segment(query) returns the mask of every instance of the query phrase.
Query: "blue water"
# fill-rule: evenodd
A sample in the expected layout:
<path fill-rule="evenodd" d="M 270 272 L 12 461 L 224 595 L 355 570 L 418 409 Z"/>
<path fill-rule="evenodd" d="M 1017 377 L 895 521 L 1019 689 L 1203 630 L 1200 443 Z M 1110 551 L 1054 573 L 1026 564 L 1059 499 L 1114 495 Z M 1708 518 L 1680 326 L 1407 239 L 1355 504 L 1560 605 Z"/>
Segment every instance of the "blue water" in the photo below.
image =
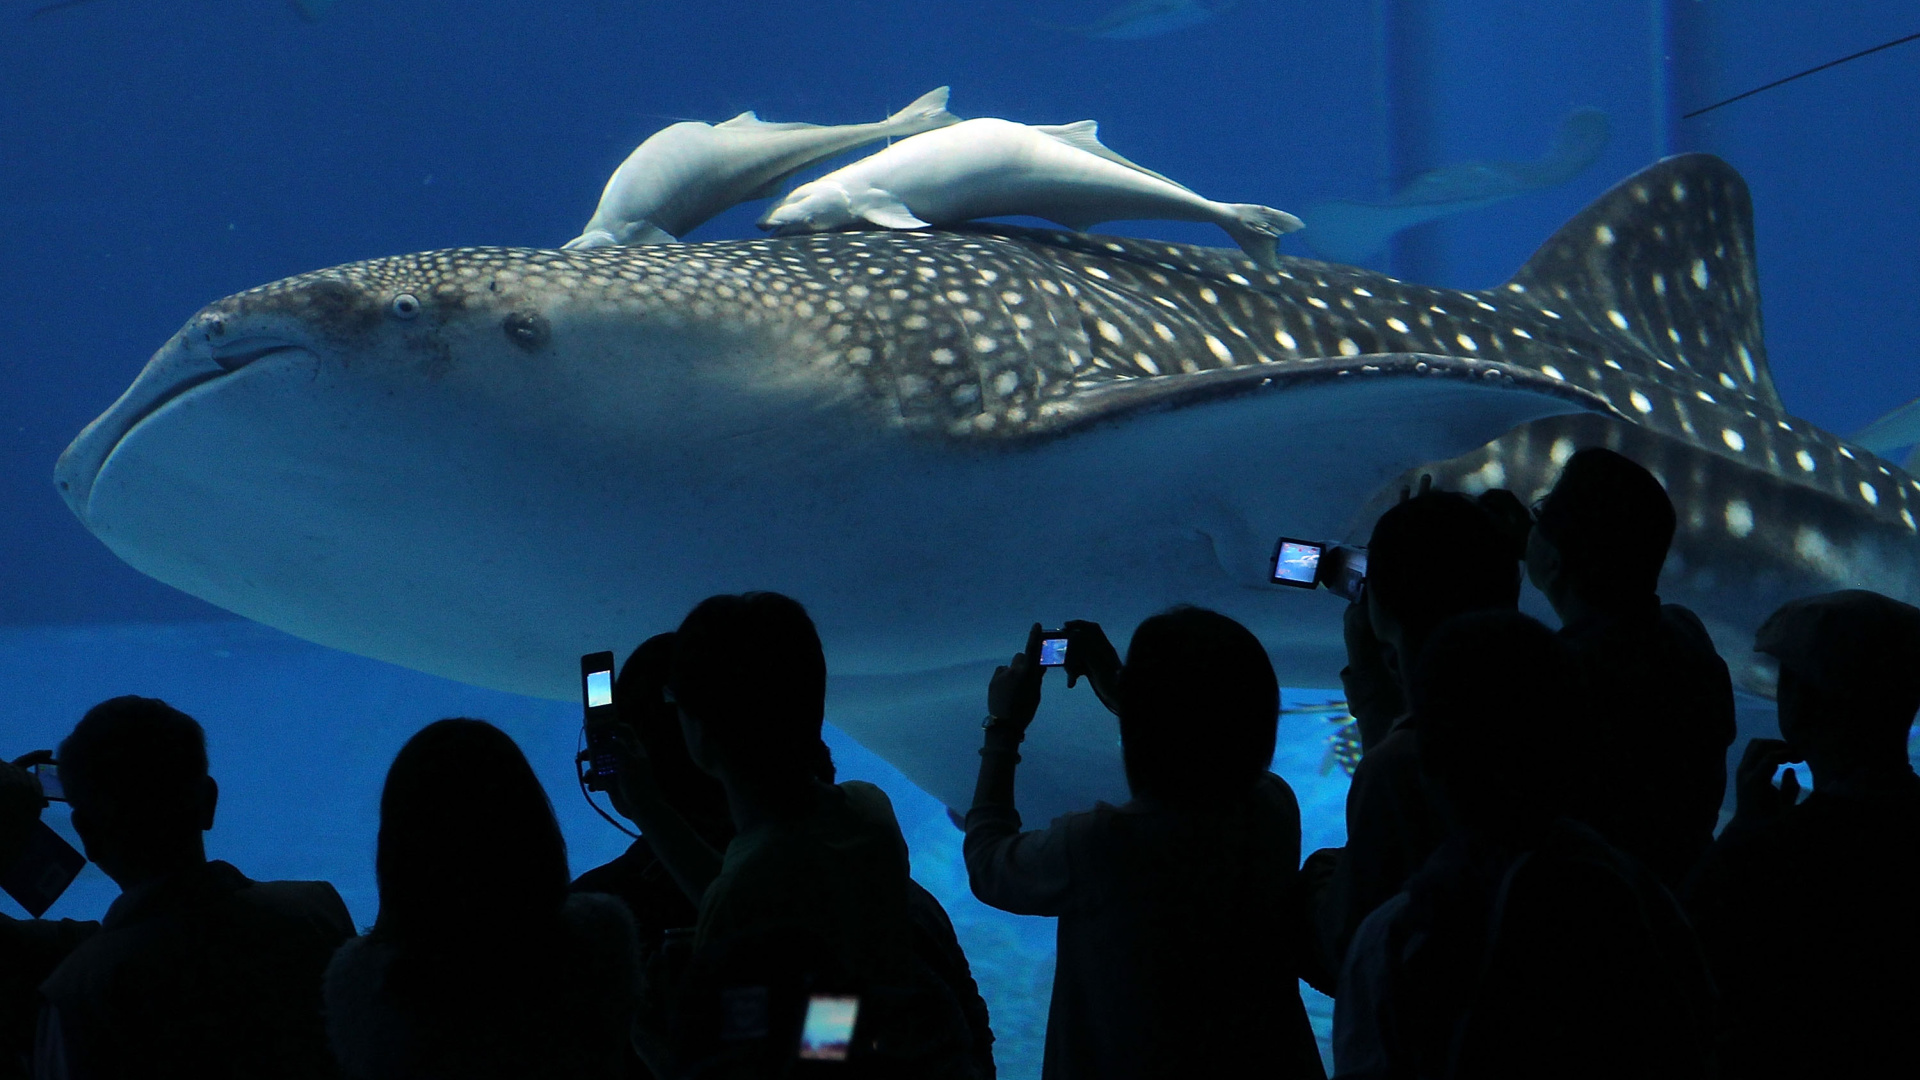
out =
<path fill-rule="evenodd" d="M 289 274 L 372 256 L 464 244 L 555 245 L 579 231 L 609 173 L 646 134 L 677 118 L 720 120 L 752 107 L 768 120 L 874 120 L 935 85 L 952 84 L 954 111 L 1048 124 L 1097 117 L 1109 146 L 1213 196 L 1296 209 L 1322 198 L 1382 196 L 1419 171 L 1468 159 L 1532 159 L 1571 108 L 1597 106 L 1611 115 L 1614 138 L 1593 168 L 1566 185 L 1408 232 L 1374 267 L 1435 284 L 1478 288 L 1505 278 L 1554 228 L 1615 180 L 1665 153 L 1707 149 L 1731 160 L 1753 187 L 1768 342 L 1775 380 L 1790 409 L 1829 431 L 1847 433 L 1920 393 L 1910 328 L 1920 324 L 1920 215 L 1915 215 L 1920 44 L 1889 51 L 1689 122 L 1680 112 L 1920 27 L 1920 2 L 1812 6 L 1773 0 L 1349 0 L 1245 0 L 1205 19 L 1164 19 L 1165 34 L 1094 39 L 1057 28 L 1098 24 L 1111 0 L 693 2 L 689 0 L 339 0 L 315 23 L 281 0 L 95 0 L 30 18 L 40 0 L 0 0 L 0 754 L 52 744 L 89 703 L 125 691 L 165 696 L 205 722 L 225 797 L 211 849 L 258 877 L 327 877 L 364 922 L 374 913 L 371 859 L 378 779 L 400 742 L 427 719 L 466 712 L 502 723 L 534 758 L 563 817 L 577 870 L 613 856 L 623 840 L 583 806 L 568 770 L 578 718 L 569 707 L 476 690 L 311 646 L 239 620 L 133 572 L 87 534 L 55 496 L 48 476 L 58 451 L 126 386 L 148 354 L 206 301 Z M 844 774 L 879 780 L 893 794 L 913 847 L 915 873 L 948 904 L 990 995 L 1008 1077 L 1036 1075 L 1050 961 L 1051 926 L 984 910 L 967 895 L 945 812 L 871 755 L 836 737 Z M 1275 766 L 1301 794 L 1310 848 L 1337 840 L 1342 780 L 1319 775 L 1324 730 L 1292 719 Z M 89 870 L 55 912 L 97 916 L 112 885 Z M 1142 222 L 1111 231 L 1221 244 L 1209 227 Z M 750 235 L 754 206 L 707 224 L 692 239 Z"/>

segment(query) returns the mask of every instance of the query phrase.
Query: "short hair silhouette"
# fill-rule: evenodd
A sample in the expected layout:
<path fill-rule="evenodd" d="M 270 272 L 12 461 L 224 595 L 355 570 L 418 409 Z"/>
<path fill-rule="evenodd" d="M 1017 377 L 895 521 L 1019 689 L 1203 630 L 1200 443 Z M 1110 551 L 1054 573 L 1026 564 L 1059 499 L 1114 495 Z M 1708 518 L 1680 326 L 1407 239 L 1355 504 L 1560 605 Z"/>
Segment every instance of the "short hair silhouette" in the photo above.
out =
<path fill-rule="evenodd" d="M 193 718 L 156 698 L 124 696 L 107 700 L 91 708 L 59 747 L 57 758 L 61 778 L 71 800 L 77 803 L 131 808 L 132 813 L 116 815 L 115 830 L 157 833 L 197 829 L 208 763 L 204 731 Z"/>
<path fill-rule="evenodd" d="M 1541 623 L 1517 611 L 1491 610 L 1460 615 L 1439 626 L 1423 649 L 1413 681 L 1413 709 L 1420 723 L 1422 764 L 1437 781 L 1460 823 L 1499 833 L 1541 826 L 1571 809 L 1576 771 L 1573 736 L 1580 726 L 1576 673 L 1563 642 Z"/>
<path fill-rule="evenodd" d="M 1920 699 L 1920 609 L 1867 590 L 1844 590 L 1792 600 L 1773 613 L 1757 631 L 1755 649 L 1778 660 L 1783 676 L 1791 675 L 1803 691 L 1816 695 L 1822 706 L 1817 721 L 1826 737 L 1855 752 L 1903 755 Z"/>
<path fill-rule="evenodd" d="M 405 743 L 389 770 L 381 798 L 376 867 L 381 902 L 374 933 L 379 937 L 435 953 L 458 949 L 478 931 L 491 943 L 510 937 L 528 925 L 556 917 L 568 894 L 569 879 L 565 843 L 546 793 L 521 750 L 510 737 L 486 721 L 454 717 L 429 724 Z"/>
<path fill-rule="evenodd" d="M 826 686 L 826 664 L 818 633 L 802 605 L 790 598 L 774 592 L 750 592 L 738 595 L 716 595 L 701 602 L 686 617 L 676 634 L 669 687 L 677 703 L 738 755 L 759 764 L 783 769 L 804 758 L 810 766 L 821 734 Z"/>
<path fill-rule="evenodd" d="M 632 727 L 646 753 L 656 781 L 667 803 L 681 812 L 710 824 L 730 821 L 725 789 L 721 782 L 698 767 L 689 754 L 675 705 L 665 700 L 662 692 L 671 673 L 676 634 L 669 632 L 653 636 L 636 648 L 621 666 L 615 684 L 615 701 L 620 717 Z"/>
<path fill-rule="evenodd" d="M 1436 491 L 1420 495 L 1391 507 L 1376 522 L 1368 546 L 1367 589 L 1410 633 L 1425 634 L 1449 617 L 1467 611 L 1516 606 L 1519 593 L 1519 563 L 1514 554 L 1512 540 L 1490 513 L 1462 494 Z"/>
<path fill-rule="evenodd" d="M 1209 609 L 1181 605 L 1141 622 L 1131 640 L 1119 684 L 1119 721 L 1126 774 L 1133 794 L 1177 802 L 1189 802 L 1238 794 L 1268 770 L 1274 751 L 1280 692 L 1271 662 L 1259 640 L 1240 623 Z"/>
<path fill-rule="evenodd" d="M 1645 467 L 1610 449 L 1594 447 L 1578 451 L 1570 458 L 1538 511 L 1536 527 L 1559 552 L 1564 565 L 1575 573 L 1592 600 L 1628 599 L 1654 592 L 1677 525 L 1671 500 L 1658 480 Z"/>

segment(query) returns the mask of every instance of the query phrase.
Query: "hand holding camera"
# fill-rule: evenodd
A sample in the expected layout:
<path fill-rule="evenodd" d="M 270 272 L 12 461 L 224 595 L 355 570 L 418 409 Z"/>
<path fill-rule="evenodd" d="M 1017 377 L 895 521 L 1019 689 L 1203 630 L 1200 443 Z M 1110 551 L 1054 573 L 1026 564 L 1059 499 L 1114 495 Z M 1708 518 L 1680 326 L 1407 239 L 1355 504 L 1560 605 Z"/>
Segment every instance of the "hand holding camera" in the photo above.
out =
<path fill-rule="evenodd" d="M 988 691 L 989 730 L 1005 728 L 1021 737 L 1037 711 L 1040 699 L 1041 681 L 1048 666 L 1060 666 L 1065 663 L 1069 643 L 1059 631 L 1047 633 L 1038 622 L 1030 630 L 1026 650 L 1012 657 L 1008 665 L 998 667 L 991 679 Z M 1056 661 L 1043 666 L 1043 659 Z"/>
<path fill-rule="evenodd" d="M 1064 624 L 1062 631 L 1068 643 L 1063 665 L 1068 677 L 1068 687 L 1073 687 L 1081 677 L 1085 678 L 1103 705 L 1111 712 L 1118 713 L 1118 683 L 1122 666 L 1120 655 L 1097 623 L 1084 620 L 1073 620 Z"/>
<path fill-rule="evenodd" d="M 0 866 L 10 865 L 19 855 L 48 800 L 34 771 L 35 766 L 53 763 L 52 751 L 35 751 L 8 763 L 0 760 Z"/>

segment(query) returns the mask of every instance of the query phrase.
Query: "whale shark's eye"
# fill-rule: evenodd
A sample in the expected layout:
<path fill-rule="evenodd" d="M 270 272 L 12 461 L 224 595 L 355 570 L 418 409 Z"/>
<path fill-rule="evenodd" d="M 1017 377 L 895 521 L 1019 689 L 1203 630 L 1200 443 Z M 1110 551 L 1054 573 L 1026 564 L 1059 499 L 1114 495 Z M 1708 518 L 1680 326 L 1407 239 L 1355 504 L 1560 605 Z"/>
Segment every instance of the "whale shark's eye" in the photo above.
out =
<path fill-rule="evenodd" d="M 397 318 L 404 320 L 410 320 L 416 317 L 421 309 L 421 304 L 417 297 L 409 293 L 400 293 L 393 298 L 390 304 L 390 312 Z"/>

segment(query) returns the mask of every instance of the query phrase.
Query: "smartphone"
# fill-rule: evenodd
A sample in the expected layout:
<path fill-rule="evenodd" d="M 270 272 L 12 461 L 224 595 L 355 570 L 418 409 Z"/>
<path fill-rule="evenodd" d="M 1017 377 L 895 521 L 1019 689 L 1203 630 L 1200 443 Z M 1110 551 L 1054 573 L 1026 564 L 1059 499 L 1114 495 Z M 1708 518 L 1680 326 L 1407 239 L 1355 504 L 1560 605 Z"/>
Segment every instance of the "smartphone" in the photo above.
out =
<path fill-rule="evenodd" d="M 44 798 L 53 801 L 67 801 L 58 770 L 57 765 L 44 763 L 31 766 L 31 773 L 40 786 Z"/>
<path fill-rule="evenodd" d="M 608 790 L 616 784 L 617 766 L 611 747 L 613 725 L 617 719 L 613 696 L 615 672 L 615 656 L 610 650 L 583 655 L 581 659 L 581 678 L 585 736 L 587 743 L 587 767 L 585 782 L 589 790 L 600 791 Z"/>
<path fill-rule="evenodd" d="M 799 1043 L 798 1057 L 805 1060 L 846 1061 L 849 1056 L 860 1007 L 860 997 L 852 995 L 812 994 L 809 998 Z"/>
<path fill-rule="evenodd" d="M 1042 631 L 1038 660 L 1039 667 L 1059 667 L 1065 665 L 1069 640 L 1062 630 Z"/>
<path fill-rule="evenodd" d="M 0 869 L 0 887 L 34 918 L 42 916 L 64 892 L 85 865 L 86 858 L 43 821 L 36 821 L 22 852 L 11 865 Z"/>
<path fill-rule="evenodd" d="M 1272 561 L 1270 579 L 1273 583 L 1311 589 L 1318 583 L 1320 564 L 1327 545 L 1321 543 L 1283 537 L 1277 542 Z"/>

